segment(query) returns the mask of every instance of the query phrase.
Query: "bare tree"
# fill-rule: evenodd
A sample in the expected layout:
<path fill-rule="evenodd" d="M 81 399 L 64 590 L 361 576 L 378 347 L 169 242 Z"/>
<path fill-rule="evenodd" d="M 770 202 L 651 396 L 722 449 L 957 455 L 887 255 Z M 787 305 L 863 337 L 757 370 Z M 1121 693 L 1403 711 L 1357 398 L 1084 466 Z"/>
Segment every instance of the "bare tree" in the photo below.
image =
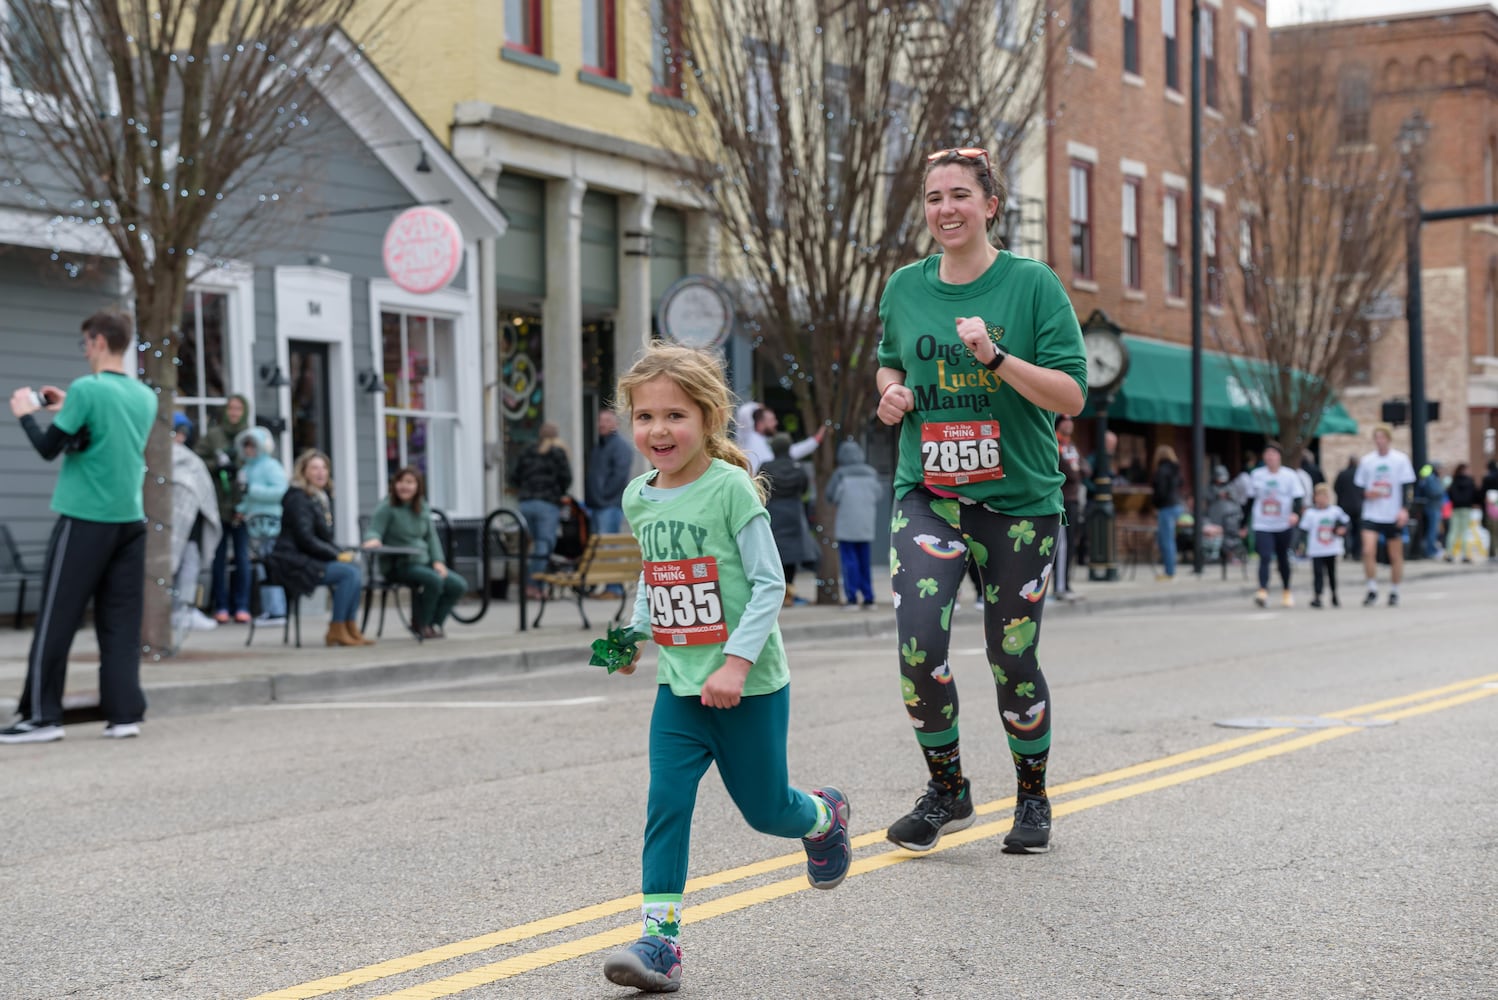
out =
<path fill-rule="evenodd" d="M 11 82 L 29 96 L 15 126 L 0 131 L 0 151 L 24 181 L 30 205 L 106 232 L 130 278 L 140 350 L 140 375 L 160 394 L 158 416 L 147 448 L 146 515 L 155 529 L 148 534 L 143 644 L 158 657 L 170 647 L 171 424 L 177 383 L 176 331 L 189 281 L 216 261 L 251 249 L 262 227 L 296 200 L 301 188 L 294 172 L 284 169 L 303 133 L 310 132 L 320 105 L 318 81 L 345 70 L 347 54 L 340 24 L 356 13 L 372 33 L 392 9 L 381 0 L 9 0 L 4 55 Z"/>
<path fill-rule="evenodd" d="M 683 77 L 681 96 L 694 113 L 676 116 L 664 140 L 720 228 L 720 252 L 759 356 L 794 394 L 800 413 L 857 436 L 866 426 L 875 401 L 872 373 L 880 332 L 877 310 L 883 284 L 895 270 L 932 251 L 920 197 L 925 152 L 952 147 L 986 147 L 1002 184 L 1041 103 L 1045 75 L 1061 38 L 1041 3 L 985 0 L 714 0 L 680 0 L 684 51 L 665 50 L 658 61 Z M 834 599 L 835 558 L 824 548 L 823 598 Z M 818 478 L 824 482 L 834 463 L 834 448 L 817 451 Z"/>
<path fill-rule="evenodd" d="M 1269 107 L 1252 124 L 1225 128 L 1222 146 L 1233 176 L 1227 191 L 1239 210 L 1236 226 L 1219 219 L 1219 238 L 1225 250 L 1213 281 L 1235 273 L 1241 278 L 1223 291 L 1233 318 L 1231 329 L 1218 331 L 1224 350 L 1263 363 L 1237 365 L 1237 373 L 1268 435 L 1278 435 L 1287 463 L 1297 464 L 1338 387 L 1346 384 L 1350 363 L 1366 356 L 1377 333 L 1372 322 L 1399 278 L 1407 213 L 1404 198 L 1405 170 L 1419 167 L 1402 161 L 1393 137 L 1376 135 L 1366 98 L 1345 90 L 1368 82 L 1329 64 L 1313 30 L 1292 30 L 1273 35 L 1273 90 Z M 1228 121 L 1242 121 L 1240 113 L 1229 113 Z"/>

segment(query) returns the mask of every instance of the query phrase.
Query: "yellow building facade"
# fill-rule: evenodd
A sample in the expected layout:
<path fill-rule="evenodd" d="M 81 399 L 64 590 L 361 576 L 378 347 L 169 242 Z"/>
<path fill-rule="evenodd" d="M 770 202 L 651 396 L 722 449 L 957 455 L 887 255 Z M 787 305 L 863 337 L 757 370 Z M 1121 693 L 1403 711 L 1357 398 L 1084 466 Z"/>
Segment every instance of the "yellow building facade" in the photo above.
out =
<path fill-rule="evenodd" d="M 651 335 L 656 305 L 673 282 L 711 269 L 711 225 L 671 166 L 664 140 L 670 117 L 686 114 L 675 63 L 667 54 L 678 27 L 668 22 L 676 4 L 595 0 L 582 5 L 523 0 L 481 4 L 468 0 L 424 0 L 397 13 L 374 48 L 377 62 L 405 99 L 503 209 L 510 223 L 504 237 L 481 246 L 480 273 L 490 276 L 483 367 L 485 380 L 488 493 L 496 504 L 504 495 L 503 470 L 546 420 L 557 424 L 574 462 L 574 493 L 582 496 L 582 478 L 598 412 L 611 401 L 613 380 Z"/>

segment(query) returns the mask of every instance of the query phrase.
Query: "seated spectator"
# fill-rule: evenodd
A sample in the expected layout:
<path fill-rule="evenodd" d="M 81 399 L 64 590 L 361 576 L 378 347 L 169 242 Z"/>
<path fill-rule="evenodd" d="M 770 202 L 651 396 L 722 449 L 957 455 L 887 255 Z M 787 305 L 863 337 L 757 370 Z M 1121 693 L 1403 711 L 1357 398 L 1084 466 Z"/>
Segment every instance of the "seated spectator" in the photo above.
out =
<path fill-rule="evenodd" d="M 311 448 L 297 458 L 290 487 L 282 497 L 282 525 L 276 546 L 265 560 L 272 580 L 284 587 L 288 597 L 302 597 L 322 584 L 332 592 L 332 613 L 325 643 L 330 646 L 358 646 L 375 644 L 361 634 L 356 620 L 362 581 L 354 550 L 343 550 L 334 543 L 333 486 L 328 455 Z"/>
<path fill-rule="evenodd" d="M 234 509 L 247 524 L 251 515 L 266 515 L 274 518 L 275 531 L 266 531 L 263 537 L 269 539 L 278 535 L 283 498 L 288 486 L 284 468 L 275 458 L 274 438 L 267 429 L 256 426 L 243 431 L 235 437 L 235 447 L 242 461 L 239 473 L 241 498 Z M 284 588 L 264 582 L 264 566 L 257 566 L 261 612 L 256 621 L 257 627 L 283 624 L 287 612 Z"/>
<path fill-rule="evenodd" d="M 381 556 L 381 571 L 386 579 L 410 585 L 415 596 L 412 619 L 414 631 L 424 638 L 444 638 L 443 624 L 457 602 L 467 590 L 466 579 L 446 567 L 444 553 L 426 500 L 424 479 L 417 468 L 407 466 L 398 470 L 392 478 L 388 495 L 376 506 L 363 543 L 366 548 L 384 545 L 418 549 L 418 554 Z"/>
<path fill-rule="evenodd" d="M 196 594 L 202 566 L 210 562 L 221 538 L 222 530 L 215 488 L 205 463 L 192 451 L 193 423 L 185 414 L 176 413 L 173 420 L 172 469 L 173 502 L 172 507 L 173 625 L 177 632 L 215 629 L 218 623 L 196 607 Z"/>

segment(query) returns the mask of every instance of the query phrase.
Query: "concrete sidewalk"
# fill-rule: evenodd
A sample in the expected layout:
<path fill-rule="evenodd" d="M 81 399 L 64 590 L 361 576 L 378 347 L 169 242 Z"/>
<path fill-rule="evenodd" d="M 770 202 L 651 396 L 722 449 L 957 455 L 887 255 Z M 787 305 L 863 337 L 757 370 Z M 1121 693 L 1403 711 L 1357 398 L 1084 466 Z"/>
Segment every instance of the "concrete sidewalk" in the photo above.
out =
<path fill-rule="evenodd" d="M 248 626 L 229 624 L 208 632 L 191 632 L 176 656 L 155 660 L 148 655 L 141 666 L 151 716 L 312 698 L 363 688 L 481 679 L 561 664 L 586 664 L 592 639 L 602 636 L 617 603 L 600 599 L 585 602 L 593 628 L 583 629 L 574 605 L 565 601 L 548 604 L 543 627 L 520 630 L 517 604 L 492 601 L 485 616 L 473 625 L 449 622 L 446 639 L 418 643 L 401 625 L 393 610 L 387 615 L 385 635 L 375 646 L 352 648 L 323 646 L 327 617 L 320 594 L 303 603 L 302 648 L 281 644 L 281 628 L 257 629 L 253 646 L 245 647 Z M 1135 577 L 1111 582 L 1090 582 L 1078 573 L 1079 600 L 1050 603 L 1045 613 L 1049 624 L 1071 616 L 1140 607 L 1183 606 L 1213 601 L 1240 601 L 1247 610 L 1256 584 L 1255 568 L 1230 567 L 1226 580 L 1218 566 L 1210 566 L 1200 580 L 1187 571 L 1170 583 L 1157 582 L 1150 567 L 1140 567 Z M 894 631 L 893 612 L 887 603 L 868 611 L 849 611 L 837 606 L 800 606 L 784 610 L 780 626 L 787 641 L 875 635 Z M 66 694 L 70 722 L 96 717 L 98 648 L 92 628 L 78 632 L 72 650 Z M 9 718 L 21 691 L 32 632 L 0 629 L 0 717 Z M 1490 581 L 1498 564 L 1455 565 L 1421 560 L 1407 565 L 1405 587 L 1417 588 L 1430 579 L 1458 576 Z M 1361 573 L 1348 563 L 1341 564 L 1344 604 L 1355 605 L 1362 596 Z M 1301 608 L 1310 598 L 1310 565 L 1296 566 L 1296 599 Z M 958 621 L 970 615 L 971 585 L 964 583 Z M 460 606 L 460 614 L 476 611 L 477 603 Z M 1380 594 L 1387 594 L 1387 568 Z"/>

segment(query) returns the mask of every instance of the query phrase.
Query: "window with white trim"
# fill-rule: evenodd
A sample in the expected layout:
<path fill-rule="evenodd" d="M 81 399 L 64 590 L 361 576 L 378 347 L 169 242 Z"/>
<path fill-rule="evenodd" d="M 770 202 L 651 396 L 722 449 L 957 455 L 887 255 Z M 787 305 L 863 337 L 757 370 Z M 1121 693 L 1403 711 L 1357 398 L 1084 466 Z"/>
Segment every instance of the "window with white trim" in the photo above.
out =
<path fill-rule="evenodd" d="M 765 182 L 765 210 L 768 220 L 778 225 L 782 217 L 782 189 L 779 148 L 778 113 L 770 56 L 762 43 L 755 43 L 758 49 L 753 58 L 752 75 L 746 94 L 746 116 L 750 129 L 750 138 L 756 145 L 756 153 Z"/>
<path fill-rule="evenodd" d="M 1137 0 L 1120 0 L 1120 11 L 1122 19 L 1123 68 L 1125 72 L 1137 75 L 1139 71 L 1139 36 L 1135 5 Z"/>
<path fill-rule="evenodd" d="M 1179 299 L 1184 297 L 1184 261 L 1181 249 L 1179 220 L 1183 198 L 1179 191 L 1166 190 L 1162 205 L 1162 217 L 1165 266 L 1165 290 L 1168 297 Z"/>
<path fill-rule="evenodd" d="M 57 100 L 69 83 L 59 81 L 48 74 L 58 74 L 70 81 L 93 81 L 95 74 L 90 62 L 100 58 L 90 26 L 89 15 L 66 0 L 35 0 L 22 7 L 0 0 L 0 112 L 26 117 L 41 113 L 59 117 L 66 111 Z M 66 54 L 61 64 L 51 60 L 52 50 Z M 46 38 L 62 38 L 63 42 L 45 43 Z M 34 75 L 39 63 L 45 64 L 39 75 Z"/>
<path fill-rule="evenodd" d="M 1123 179 L 1122 192 L 1123 275 L 1125 287 L 1132 290 L 1143 290 L 1142 259 L 1139 217 L 1141 178 L 1130 176 Z"/>
<path fill-rule="evenodd" d="M 1205 275 L 1205 296 L 1209 305 L 1220 307 L 1223 301 L 1223 287 L 1218 248 L 1218 207 L 1212 204 L 1204 204 L 1202 211 L 1202 233 L 1203 263 Z"/>
<path fill-rule="evenodd" d="M 1240 221 L 1238 261 L 1243 282 L 1244 316 L 1255 317 L 1258 311 L 1255 236 L 1254 222 L 1252 216 L 1244 216 Z"/>
<path fill-rule="evenodd" d="M 846 69 L 839 66 L 828 66 L 825 71 L 824 86 L 825 146 L 827 203 L 834 206 L 839 203 L 842 192 L 842 174 L 846 165 L 846 146 L 850 125 L 851 108 Z"/>
<path fill-rule="evenodd" d="M 1210 108 L 1218 109 L 1218 82 L 1217 78 L 1218 66 L 1215 49 L 1216 23 L 1216 11 L 1209 6 L 1203 5 L 1200 9 L 1201 50 L 1203 60 L 1202 77 L 1205 105 Z"/>
<path fill-rule="evenodd" d="M 1092 225 L 1090 207 L 1091 165 L 1084 162 L 1073 160 L 1069 169 L 1071 262 L 1074 278 L 1091 279 L 1093 275 L 1093 258 Z"/>
<path fill-rule="evenodd" d="M 1162 29 L 1164 38 L 1163 52 L 1164 58 L 1164 78 L 1166 87 L 1177 92 L 1181 91 L 1179 67 L 1179 45 L 1177 33 L 1178 16 L 1177 11 L 1177 0 L 1161 0 Z"/>
<path fill-rule="evenodd" d="M 175 400 L 177 407 L 193 421 L 199 433 L 207 429 L 210 415 L 217 421 L 230 393 L 228 350 L 231 340 L 228 293 L 215 291 L 189 290 L 185 297 L 177 338 L 177 390 Z"/>
<path fill-rule="evenodd" d="M 1238 28 L 1237 50 L 1239 85 L 1240 116 L 1243 122 L 1251 122 L 1253 115 L 1252 37 L 1252 27 L 1240 24 Z"/>
<path fill-rule="evenodd" d="M 1090 9 L 1090 0 L 1071 0 L 1071 25 L 1072 31 L 1071 46 L 1075 51 L 1085 54 L 1091 54 Z"/>
<path fill-rule="evenodd" d="M 380 310 L 384 394 L 384 425 L 381 430 L 388 473 L 409 465 L 418 468 L 427 482 L 428 497 L 435 508 L 452 507 L 456 497 L 453 469 L 455 461 L 456 401 L 456 376 L 453 351 L 455 324 L 454 318 L 387 306 Z"/>

